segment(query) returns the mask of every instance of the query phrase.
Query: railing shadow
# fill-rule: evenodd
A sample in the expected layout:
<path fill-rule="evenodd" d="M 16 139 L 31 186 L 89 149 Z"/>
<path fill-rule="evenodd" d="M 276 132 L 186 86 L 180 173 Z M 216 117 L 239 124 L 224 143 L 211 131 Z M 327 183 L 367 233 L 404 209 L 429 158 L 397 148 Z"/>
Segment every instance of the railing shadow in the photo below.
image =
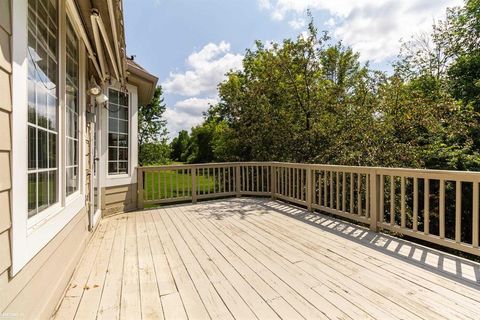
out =
<path fill-rule="evenodd" d="M 258 215 L 259 207 L 265 210 L 264 214 L 268 214 L 268 211 L 273 211 L 298 220 L 320 229 L 369 248 L 394 258 L 398 259 L 439 275 L 464 284 L 480 291 L 480 264 L 460 257 L 389 235 L 374 232 L 364 227 L 317 212 L 310 212 L 305 209 L 279 201 L 254 198 L 234 198 L 201 203 L 197 208 L 189 208 L 206 218 L 220 220 L 233 216 L 245 219 L 250 215 Z"/>

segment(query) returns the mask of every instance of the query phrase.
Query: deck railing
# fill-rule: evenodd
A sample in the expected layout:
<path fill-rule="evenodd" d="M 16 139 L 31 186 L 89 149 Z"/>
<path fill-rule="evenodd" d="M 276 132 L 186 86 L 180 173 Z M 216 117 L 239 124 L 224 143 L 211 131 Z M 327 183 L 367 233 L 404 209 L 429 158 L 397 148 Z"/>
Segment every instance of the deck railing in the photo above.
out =
<path fill-rule="evenodd" d="M 232 196 L 266 196 L 304 206 L 310 210 L 318 210 L 368 225 L 374 232 L 383 229 L 480 256 L 479 239 L 480 228 L 479 215 L 479 194 L 480 172 L 471 172 L 342 166 L 268 162 L 248 162 L 246 163 L 225 163 L 144 167 L 138 168 L 138 205 L 140 209 L 148 205 L 190 201 L 194 203 L 198 200 Z"/>

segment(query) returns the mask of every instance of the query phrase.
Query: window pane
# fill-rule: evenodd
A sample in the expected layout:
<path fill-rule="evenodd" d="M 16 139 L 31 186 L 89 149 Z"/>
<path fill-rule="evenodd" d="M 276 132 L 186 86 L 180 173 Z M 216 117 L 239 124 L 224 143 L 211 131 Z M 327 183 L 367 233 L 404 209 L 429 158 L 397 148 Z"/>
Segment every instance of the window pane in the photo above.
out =
<path fill-rule="evenodd" d="M 124 134 L 119 134 L 118 137 L 118 145 L 121 147 L 128 147 L 128 135 Z"/>
<path fill-rule="evenodd" d="M 128 106 L 128 94 L 124 93 L 120 93 L 119 96 L 119 104 L 123 106 Z"/>
<path fill-rule="evenodd" d="M 124 161 L 125 162 L 119 162 L 118 167 L 119 173 L 127 173 L 128 162 Z"/>
<path fill-rule="evenodd" d="M 126 148 L 119 148 L 118 151 L 118 155 L 119 153 L 118 159 L 121 160 L 127 161 L 128 159 L 128 149 Z"/>
<path fill-rule="evenodd" d="M 57 172 L 55 171 L 50 171 L 49 174 L 49 204 L 51 205 L 57 202 Z"/>
<path fill-rule="evenodd" d="M 48 119 L 47 116 L 47 96 L 46 91 L 44 87 L 39 86 L 37 91 L 37 102 L 36 106 L 37 112 L 38 121 L 37 124 L 42 127 L 47 128 Z"/>
<path fill-rule="evenodd" d="M 48 124 L 48 128 L 52 130 L 56 130 L 57 128 L 57 101 L 56 97 L 50 94 L 48 95 L 47 96 L 47 115 L 48 121 L 47 119 Z"/>
<path fill-rule="evenodd" d="M 118 125 L 118 131 L 121 133 L 126 133 L 124 134 L 128 133 L 128 121 L 119 120 Z"/>
<path fill-rule="evenodd" d="M 120 119 L 127 120 L 128 120 L 128 109 L 123 107 L 119 107 L 119 115 L 118 115 Z"/>
<path fill-rule="evenodd" d="M 28 168 L 31 169 L 36 169 L 37 167 L 37 163 L 36 156 L 37 158 L 36 147 L 36 140 L 37 142 L 36 135 L 36 129 L 33 127 L 29 126 L 28 129 Z"/>
<path fill-rule="evenodd" d="M 118 91 L 113 89 L 109 89 L 109 102 L 114 104 L 118 104 L 119 102 Z"/>
<path fill-rule="evenodd" d="M 112 160 L 116 160 L 118 157 L 118 148 L 114 147 L 110 147 L 109 150 L 109 159 Z"/>
<path fill-rule="evenodd" d="M 41 169 L 48 168 L 48 147 L 47 132 L 44 130 L 38 129 L 37 132 L 38 145 L 37 149 L 38 155 L 38 168 Z"/>
<path fill-rule="evenodd" d="M 78 190 L 78 182 L 79 184 L 78 177 L 78 168 L 76 167 L 71 167 L 73 168 L 68 168 L 66 171 L 66 188 L 67 196 L 73 193 Z"/>
<path fill-rule="evenodd" d="M 28 87 L 28 122 L 35 124 L 36 122 L 36 109 L 35 88 L 35 82 L 33 77 L 32 80 L 29 80 Z"/>
<path fill-rule="evenodd" d="M 116 160 L 115 162 L 109 162 L 109 173 L 114 174 L 118 173 L 117 164 Z"/>
<path fill-rule="evenodd" d="M 37 193 L 36 182 L 36 178 L 37 174 L 35 173 L 30 173 L 32 174 L 28 174 L 28 217 L 30 217 L 36 214 L 36 199 Z"/>
<path fill-rule="evenodd" d="M 57 149 L 56 148 L 57 134 L 49 133 L 49 148 L 48 146 L 49 152 L 49 168 L 56 168 L 57 166 L 56 159 L 57 161 L 56 153 Z"/>
<path fill-rule="evenodd" d="M 57 54 L 58 26 L 57 17 L 58 13 L 57 0 L 28 0 L 28 49 L 27 53 L 28 63 L 28 161 L 28 217 L 32 217 L 52 204 L 57 202 L 57 156 L 58 104 L 57 82 L 58 72 Z"/>
<path fill-rule="evenodd" d="M 38 175 L 38 212 L 39 212 L 45 209 L 48 205 L 48 194 L 49 190 L 48 181 L 48 172 L 39 172 Z"/>
<path fill-rule="evenodd" d="M 110 118 L 109 121 L 109 132 L 118 132 L 118 122 L 120 122 L 116 119 L 114 119 Z"/>
<path fill-rule="evenodd" d="M 109 146 L 118 146 L 118 134 L 110 133 L 109 132 L 109 137 L 108 142 L 109 140 Z"/>

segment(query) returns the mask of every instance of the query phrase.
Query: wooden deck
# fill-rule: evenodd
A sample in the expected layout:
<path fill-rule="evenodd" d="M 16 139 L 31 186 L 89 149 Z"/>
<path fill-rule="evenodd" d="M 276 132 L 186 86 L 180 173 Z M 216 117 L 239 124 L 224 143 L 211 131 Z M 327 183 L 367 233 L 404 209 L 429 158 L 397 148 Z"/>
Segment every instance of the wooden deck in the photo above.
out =
<path fill-rule="evenodd" d="M 480 268 L 478 264 L 396 238 L 372 232 L 364 228 L 276 201 L 246 198 L 232 199 L 173 206 L 119 215 L 101 221 L 72 279 L 68 289 L 54 317 L 58 319 L 115 319 L 324 319 L 397 319 L 480 319 Z"/>

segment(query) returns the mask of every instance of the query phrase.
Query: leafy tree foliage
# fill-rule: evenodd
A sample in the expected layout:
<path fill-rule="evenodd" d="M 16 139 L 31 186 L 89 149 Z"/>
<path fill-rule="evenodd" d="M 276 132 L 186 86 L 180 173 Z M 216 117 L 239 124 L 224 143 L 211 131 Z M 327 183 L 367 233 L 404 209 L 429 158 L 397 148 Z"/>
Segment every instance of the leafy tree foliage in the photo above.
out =
<path fill-rule="evenodd" d="M 138 109 L 138 130 L 139 156 L 139 164 L 142 165 L 163 164 L 168 162 L 170 151 L 167 141 L 166 121 L 163 117 L 166 107 L 162 95 L 162 90 L 161 86 L 158 86 L 150 103 L 144 106 L 140 106 Z"/>
<path fill-rule="evenodd" d="M 171 147 L 171 159 L 175 161 L 182 162 L 186 162 L 189 154 L 188 155 L 188 150 L 190 143 L 190 137 L 187 131 L 185 130 L 181 130 L 178 135 L 178 136 L 173 139 L 170 145 Z"/>
<path fill-rule="evenodd" d="M 356 165 L 363 165 L 480 170 L 479 150 L 478 87 L 480 61 L 477 54 L 478 38 L 470 36 L 479 30 L 478 16 L 480 0 L 469 0 L 463 8 L 450 9 L 447 20 L 435 25 L 432 35 L 420 35 L 404 45 L 392 75 L 373 70 L 366 64 L 360 63 L 359 54 L 340 43 L 332 43 L 327 34 L 318 32 L 311 20 L 308 34 L 268 46 L 259 41 L 254 49 L 246 51 L 242 71 L 228 72 L 227 80 L 219 85 L 220 102 L 206 112 L 204 125 L 192 129 L 188 161 L 195 162 L 238 160 L 271 160 Z"/>

